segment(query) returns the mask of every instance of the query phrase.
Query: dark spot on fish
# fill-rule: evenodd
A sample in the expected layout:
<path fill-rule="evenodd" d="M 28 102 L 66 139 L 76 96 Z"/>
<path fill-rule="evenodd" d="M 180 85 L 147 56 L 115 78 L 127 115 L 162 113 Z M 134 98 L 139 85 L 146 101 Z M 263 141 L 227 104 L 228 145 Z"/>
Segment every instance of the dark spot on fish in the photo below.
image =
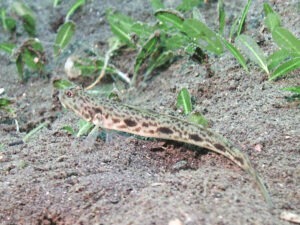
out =
<path fill-rule="evenodd" d="M 157 131 L 165 134 L 172 134 L 173 132 L 170 128 L 164 127 L 161 127 L 157 128 Z"/>
<path fill-rule="evenodd" d="M 85 100 L 81 95 L 79 98 L 79 101 L 85 102 Z"/>
<path fill-rule="evenodd" d="M 86 104 L 89 103 L 90 99 L 88 98 L 81 98 L 82 101 L 84 101 L 82 102 Z"/>
<path fill-rule="evenodd" d="M 154 130 L 150 130 L 148 131 L 150 134 L 154 134 L 155 133 Z"/>
<path fill-rule="evenodd" d="M 173 130 L 181 135 L 182 135 L 182 131 L 180 129 L 174 128 L 173 129 Z"/>
<path fill-rule="evenodd" d="M 113 123 L 119 123 L 120 121 L 120 119 L 116 118 L 112 118 Z"/>
<path fill-rule="evenodd" d="M 214 148 L 215 147 L 220 150 L 224 152 L 226 152 L 226 149 L 224 145 L 217 143 L 218 144 L 214 144 Z"/>
<path fill-rule="evenodd" d="M 132 127 L 136 126 L 137 125 L 136 121 L 129 119 L 125 119 L 124 122 L 127 126 Z"/>
<path fill-rule="evenodd" d="M 158 125 L 154 122 L 149 122 L 149 125 L 152 126 L 156 126 Z"/>
<path fill-rule="evenodd" d="M 149 126 L 149 124 L 145 122 L 144 123 L 143 121 L 142 126 L 147 127 Z"/>
<path fill-rule="evenodd" d="M 90 117 L 93 117 L 94 113 L 94 111 L 92 109 L 88 108 L 86 112 L 88 113 Z"/>
<path fill-rule="evenodd" d="M 189 138 L 195 141 L 203 141 L 203 139 L 197 134 L 191 134 L 190 133 Z"/>
<path fill-rule="evenodd" d="M 102 110 L 100 108 L 96 107 L 94 109 L 95 114 L 102 114 Z"/>
<path fill-rule="evenodd" d="M 120 114 L 114 112 L 113 116 L 116 118 L 119 118 L 124 117 L 122 116 L 124 115 Z"/>
<path fill-rule="evenodd" d="M 138 127 L 134 129 L 137 133 L 138 132 L 141 130 L 141 127 Z"/>
<path fill-rule="evenodd" d="M 105 114 L 105 118 L 108 119 L 109 118 L 109 114 Z"/>
<path fill-rule="evenodd" d="M 118 125 L 118 129 L 124 129 L 128 127 L 124 124 L 123 124 L 119 126 Z"/>
<path fill-rule="evenodd" d="M 83 112 L 83 117 L 87 120 L 89 120 L 91 118 L 89 113 L 87 112 Z"/>

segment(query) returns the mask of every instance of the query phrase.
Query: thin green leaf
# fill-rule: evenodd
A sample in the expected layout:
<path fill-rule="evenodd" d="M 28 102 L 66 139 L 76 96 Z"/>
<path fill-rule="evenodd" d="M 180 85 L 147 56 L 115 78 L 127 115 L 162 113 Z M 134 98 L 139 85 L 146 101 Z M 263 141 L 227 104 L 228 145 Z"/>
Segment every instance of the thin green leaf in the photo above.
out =
<path fill-rule="evenodd" d="M 292 71 L 300 68 L 300 57 L 296 58 L 294 58 L 286 62 L 281 65 L 274 71 L 269 79 L 270 80 L 275 80 L 283 76 Z"/>
<path fill-rule="evenodd" d="M 6 12 L 4 8 L 0 8 L 1 23 L 4 29 L 4 30 L 8 30 L 8 29 L 5 22 L 6 18 Z"/>
<path fill-rule="evenodd" d="M 16 45 L 11 43 L 0 43 L 0 49 L 10 54 L 12 54 L 12 53 L 14 49 L 15 47 L 16 49 Z"/>
<path fill-rule="evenodd" d="M 110 24 L 111 30 L 120 40 L 121 42 L 125 43 L 130 46 L 134 45 L 133 44 L 131 38 L 131 36 L 122 29 L 119 25 L 114 23 L 115 24 Z"/>
<path fill-rule="evenodd" d="M 40 72 L 43 71 L 45 63 L 45 53 L 42 46 L 41 42 L 37 39 L 36 39 L 31 38 L 22 43 L 22 44 L 16 52 L 16 56 L 17 60 L 16 62 L 19 73 L 24 72 L 23 70 L 24 65 L 32 69 Z M 23 80 L 23 75 L 19 75 Z"/>
<path fill-rule="evenodd" d="M 33 12 L 28 6 L 23 3 L 19 1 L 15 1 L 12 6 L 12 8 L 17 14 L 19 16 L 22 18 L 23 16 L 28 15 L 33 18 L 35 18 L 35 16 Z"/>
<path fill-rule="evenodd" d="M 71 39 L 75 32 L 75 23 L 71 22 L 73 21 L 68 21 L 59 27 L 55 42 L 54 49 L 55 56 L 59 55 L 64 48 L 68 45 Z"/>
<path fill-rule="evenodd" d="M 22 80 L 24 79 L 24 63 L 22 58 L 22 54 L 19 54 L 17 57 L 16 61 L 16 65 L 18 73 L 18 75 L 21 81 Z"/>
<path fill-rule="evenodd" d="M 14 102 L 12 100 L 5 98 L 0 98 L 0 108 L 2 108 L 10 105 Z"/>
<path fill-rule="evenodd" d="M 185 12 L 189 11 L 194 7 L 198 7 L 202 2 L 203 4 L 203 0 L 182 0 L 182 2 L 179 6 L 178 5 L 176 9 L 180 11 Z"/>
<path fill-rule="evenodd" d="M 13 32 L 16 28 L 16 20 L 11 17 L 8 17 L 7 18 L 5 9 L 1 8 L 0 7 L 0 11 L 1 21 L 2 25 L 5 31 L 8 31 Z"/>
<path fill-rule="evenodd" d="M 220 39 L 216 34 L 216 33 L 211 30 L 203 23 L 197 20 L 193 19 L 188 19 L 183 22 L 183 24 L 182 31 L 188 35 L 189 37 L 194 39 L 194 41 L 198 41 L 198 43 L 201 47 L 202 48 L 214 53 L 218 55 L 222 53 L 223 53 L 223 47 L 222 43 Z"/>
<path fill-rule="evenodd" d="M 23 21 L 23 24 L 24 28 L 29 35 L 31 36 L 35 36 L 36 29 L 35 26 L 35 20 L 36 22 L 35 16 L 32 10 L 26 5 L 25 4 L 18 1 L 15 1 L 12 6 L 13 10 L 17 13 L 17 15 L 21 17 Z"/>
<path fill-rule="evenodd" d="M 271 32 L 277 27 L 281 26 L 280 16 L 279 18 L 278 14 L 274 13 L 269 13 L 266 17 L 264 23 L 265 21 L 265 24 Z"/>
<path fill-rule="evenodd" d="M 94 126 L 95 125 L 87 121 L 81 119 L 80 121 L 79 119 L 79 129 L 76 135 L 76 137 L 79 137 L 83 135 L 87 134 L 91 131 Z"/>
<path fill-rule="evenodd" d="M 222 34 L 223 34 L 225 25 L 225 15 L 224 4 L 223 0 L 218 0 L 218 10 L 219 26 L 219 33 Z"/>
<path fill-rule="evenodd" d="M 273 30 L 272 35 L 272 36 L 277 45 L 281 48 L 291 52 L 294 52 L 300 55 L 300 40 L 295 37 L 290 31 L 282 27 L 277 27 Z"/>
<path fill-rule="evenodd" d="M 267 65 L 267 61 L 265 56 L 263 52 L 254 40 L 249 36 L 242 34 L 236 38 L 236 42 L 238 46 L 247 57 L 252 61 L 256 63 L 268 74 L 269 74 L 268 66 Z"/>
<path fill-rule="evenodd" d="M 268 66 L 269 70 L 272 70 L 282 63 L 284 61 L 290 57 L 291 55 L 288 51 L 284 49 L 280 49 L 280 50 L 273 52 L 273 54 L 272 54 L 267 58 Z"/>
<path fill-rule="evenodd" d="M 162 22 L 165 23 L 170 23 L 179 29 L 181 29 L 183 24 L 184 20 L 183 16 L 178 12 L 173 10 L 159 10 L 155 12 L 154 16 Z"/>
<path fill-rule="evenodd" d="M 165 38 L 161 38 L 162 40 L 162 44 L 164 48 L 164 49 L 168 50 L 175 51 L 184 47 L 185 47 L 190 44 L 191 41 L 190 38 L 185 35 L 184 35 L 181 33 L 177 33 L 173 35 L 169 37 L 169 36 Z"/>
<path fill-rule="evenodd" d="M 239 22 L 237 30 L 236 36 L 239 36 L 241 33 L 244 26 L 245 20 L 249 10 L 250 6 L 252 2 L 252 0 L 248 0 L 246 6 L 245 6 L 241 16 Z"/>
<path fill-rule="evenodd" d="M 149 36 L 155 32 L 155 27 L 151 26 L 148 24 L 140 22 L 137 22 L 133 24 L 130 29 L 132 33 L 136 34 L 140 39 L 145 39 L 146 37 L 146 40 Z"/>
<path fill-rule="evenodd" d="M 29 47 L 31 51 L 40 52 L 41 54 L 43 50 L 44 52 L 43 47 L 40 41 L 38 40 L 40 39 L 34 38 L 30 38 L 24 42 L 23 46 L 26 46 L 29 50 Z"/>
<path fill-rule="evenodd" d="M 245 71 L 249 72 L 248 67 L 247 67 L 245 58 L 243 56 L 235 46 L 227 41 L 226 39 L 222 39 L 223 42 L 225 46 L 237 60 L 244 69 Z"/>
<path fill-rule="evenodd" d="M 30 68 L 34 70 L 39 70 L 43 68 L 39 67 L 42 65 L 34 60 L 38 59 L 37 58 L 37 55 L 33 52 L 29 51 L 28 49 L 24 49 L 23 54 L 22 52 L 23 61 L 26 65 L 27 66 Z"/>
<path fill-rule="evenodd" d="M 69 19 L 74 12 L 80 7 L 85 4 L 85 0 L 77 0 L 77 2 L 73 5 L 72 6 L 69 10 L 66 16 L 65 21 L 69 21 Z"/>
<path fill-rule="evenodd" d="M 99 59 L 96 60 L 92 60 L 85 58 L 81 59 L 80 59 L 73 61 L 75 62 L 74 66 L 80 70 L 82 76 L 90 76 L 93 74 L 101 72 L 102 69 L 104 65 L 104 61 Z M 106 70 L 104 70 L 108 73 L 116 73 L 116 70 L 112 67 L 106 67 Z"/>
<path fill-rule="evenodd" d="M 111 10 L 107 11 L 107 19 L 110 25 L 111 29 L 112 32 L 119 38 L 122 43 L 125 43 L 130 46 L 134 46 L 133 42 L 131 39 L 130 33 L 132 32 L 131 29 L 131 28 L 135 23 L 135 21 L 131 18 L 122 14 L 118 13 L 113 13 Z"/>
<path fill-rule="evenodd" d="M 161 0 L 151 0 L 151 5 L 153 10 L 156 11 L 160 9 L 164 9 L 165 7 Z"/>
<path fill-rule="evenodd" d="M 134 68 L 134 77 L 136 76 L 140 68 L 140 67 L 149 56 L 156 50 L 156 46 L 159 40 L 159 33 L 157 32 L 149 38 L 149 39 L 142 47 L 136 58 Z M 135 79 L 136 78 L 132 79 L 135 80 Z"/>
<path fill-rule="evenodd" d="M 5 111 L 11 115 L 9 116 L 16 117 L 15 110 L 9 105 L 12 105 L 15 101 L 5 98 L 0 98 L 0 110 Z"/>
<path fill-rule="evenodd" d="M 272 8 L 268 3 L 264 3 L 263 6 L 264 12 L 266 16 L 270 14 L 271 13 L 275 13 Z"/>
<path fill-rule="evenodd" d="M 53 0 L 53 7 L 55 7 L 60 4 L 60 0 Z"/>
<path fill-rule="evenodd" d="M 293 93 L 291 96 L 285 96 L 285 99 L 289 102 L 300 102 L 300 86 L 295 86 L 291 87 L 288 87 L 280 89 L 282 90 L 289 91 Z M 298 107 L 300 108 L 300 106 L 298 103 Z"/>
<path fill-rule="evenodd" d="M 54 80 L 53 83 L 53 87 L 57 89 L 62 90 L 66 89 L 72 86 L 74 86 L 70 81 L 62 79 L 57 79 L 59 80 Z"/>
<path fill-rule="evenodd" d="M 23 21 L 23 24 L 24 28 L 28 34 L 32 37 L 36 35 L 36 25 L 35 18 L 28 14 L 22 17 Z"/>
<path fill-rule="evenodd" d="M 16 20 L 10 17 L 7 17 L 5 20 L 5 24 L 6 30 L 10 30 L 8 31 L 12 32 L 16 30 Z"/>
<path fill-rule="evenodd" d="M 75 135 L 75 133 L 74 129 L 70 126 L 63 126 L 61 129 L 68 133 L 72 135 Z"/>
<path fill-rule="evenodd" d="M 144 76 L 145 76 L 145 79 L 147 79 L 148 75 L 155 69 L 159 67 L 167 64 L 167 62 L 171 60 L 174 56 L 173 52 L 171 51 L 166 51 L 168 52 L 164 52 L 157 57 L 153 57 L 155 58 L 149 62 L 148 68 Z"/>
<path fill-rule="evenodd" d="M 113 36 L 109 38 L 108 38 L 107 42 L 109 47 L 108 52 L 110 52 L 110 54 L 112 54 L 118 50 L 123 47 L 123 45 L 117 37 Z"/>
<path fill-rule="evenodd" d="M 237 19 L 235 19 L 231 27 L 229 37 L 229 42 L 232 42 L 234 38 L 234 36 L 236 32 L 237 26 L 239 22 L 239 21 L 238 17 Z"/>
<path fill-rule="evenodd" d="M 191 97 L 187 89 L 186 88 L 182 88 L 179 93 L 177 98 L 177 102 L 176 107 L 179 108 L 183 109 L 185 115 L 188 115 L 192 110 L 192 106 Z"/>
<path fill-rule="evenodd" d="M 246 17 L 252 0 L 248 0 L 247 3 L 244 8 L 240 17 L 235 19 L 232 26 L 231 27 L 229 37 L 229 42 L 233 42 L 234 38 L 240 35 L 243 29 L 245 22 Z"/>
<path fill-rule="evenodd" d="M 46 124 L 47 126 L 48 122 L 44 122 L 42 123 L 35 128 L 33 129 L 28 133 L 24 136 L 23 141 L 23 142 L 27 143 L 26 142 L 39 131 L 43 128 L 46 127 Z"/>
<path fill-rule="evenodd" d="M 208 127 L 208 122 L 206 118 L 200 113 L 198 112 L 193 113 L 189 114 L 187 120 L 195 124 L 197 124 L 201 125 L 205 127 Z"/>
<path fill-rule="evenodd" d="M 281 90 L 289 91 L 297 94 L 300 94 L 300 86 L 292 86 L 294 87 L 290 87 L 282 88 Z"/>
<path fill-rule="evenodd" d="M 107 18 L 109 22 L 116 22 L 120 23 L 123 29 L 127 32 L 129 32 L 131 27 L 136 21 L 134 20 L 130 17 L 126 15 L 122 14 L 118 12 L 113 12 L 112 10 L 108 10 L 107 13 Z"/>

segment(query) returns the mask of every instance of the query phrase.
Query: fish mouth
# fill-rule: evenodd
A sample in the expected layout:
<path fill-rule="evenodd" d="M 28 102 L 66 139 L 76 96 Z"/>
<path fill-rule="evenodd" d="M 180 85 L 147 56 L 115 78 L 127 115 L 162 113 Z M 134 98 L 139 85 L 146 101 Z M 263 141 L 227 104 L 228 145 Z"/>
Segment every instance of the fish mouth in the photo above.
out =
<path fill-rule="evenodd" d="M 74 113 L 80 117 L 82 117 L 82 113 L 81 110 L 74 106 L 77 104 L 72 104 L 72 102 L 69 102 L 68 99 L 65 99 L 65 96 L 61 96 L 60 103 L 61 101 L 61 104 L 64 108 L 70 110 L 68 111 L 73 111 Z"/>
<path fill-rule="evenodd" d="M 61 104 L 64 108 L 67 108 L 64 100 L 63 93 L 64 95 L 63 91 L 59 91 L 59 93 L 58 97 Z"/>
<path fill-rule="evenodd" d="M 68 108 L 65 103 L 62 103 L 64 102 L 60 100 L 61 105 L 65 108 Z"/>

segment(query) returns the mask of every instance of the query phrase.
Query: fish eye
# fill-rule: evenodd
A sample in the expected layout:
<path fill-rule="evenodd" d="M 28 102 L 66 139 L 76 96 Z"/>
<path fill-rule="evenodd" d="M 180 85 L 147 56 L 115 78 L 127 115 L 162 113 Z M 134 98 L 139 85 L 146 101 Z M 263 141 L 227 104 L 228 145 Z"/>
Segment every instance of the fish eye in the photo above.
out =
<path fill-rule="evenodd" d="M 74 96 L 73 92 L 69 90 L 65 92 L 66 96 L 70 98 Z"/>

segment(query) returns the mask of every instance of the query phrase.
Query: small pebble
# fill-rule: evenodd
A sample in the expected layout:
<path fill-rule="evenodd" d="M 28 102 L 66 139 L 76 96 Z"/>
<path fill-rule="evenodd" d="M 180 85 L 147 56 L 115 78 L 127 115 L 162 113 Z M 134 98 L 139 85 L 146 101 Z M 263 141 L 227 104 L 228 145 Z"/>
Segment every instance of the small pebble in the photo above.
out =
<path fill-rule="evenodd" d="M 180 220 L 176 218 L 177 219 L 170 220 L 168 224 L 169 225 L 183 225 L 183 224 Z"/>

